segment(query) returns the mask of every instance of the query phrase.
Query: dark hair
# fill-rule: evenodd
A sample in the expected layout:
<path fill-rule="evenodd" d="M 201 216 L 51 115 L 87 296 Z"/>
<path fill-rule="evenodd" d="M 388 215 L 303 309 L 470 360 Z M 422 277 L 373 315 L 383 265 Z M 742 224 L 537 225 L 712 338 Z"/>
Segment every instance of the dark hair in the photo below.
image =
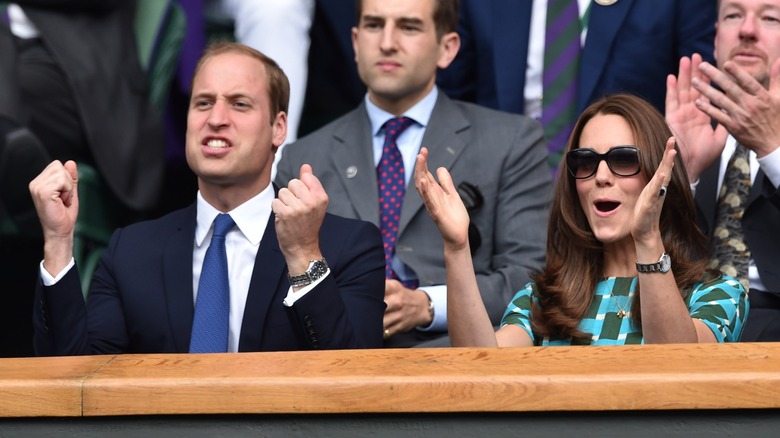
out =
<path fill-rule="evenodd" d="M 290 89 L 289 80 L 277 63 L 272 59 L 264 54 L 248 46 L 239 43 L 231 42 L 218 42 L 209 45 L 200 59 L 197 64 L 193 75 L 193 85 L 197 76 L 206 62 L 212 58 L 225 53 L 234 53 L 248 56 L 261 62 L 265 67 L 268 82 L 267 83 L 270 111 L 271 116 L 270 121 L 272 125 L 279 112 L 288 112 Z"/>
<path fill-rule="evenodd" d="M 459 7 L 459 0 L 434 0 L 434 4 L 433 19 L 437 34 L 437 39 L 441 39 L 445 34 L 457 31 Z M 362 6 L 363 0 L 356 0 L 355 6 L 356 16 L 356 25 L 359 26 L 362 15 Z"/>
<path fill-rule="evenodd" d="M 561 163 L 553 195 L 548 231 L 545 269 L 531 277 L 537 286 L 539 305 L 533 308 L 532 321 L 534 331 L 544 336 L 590 338 L 590 334 L 583 333 L 577 328 L 592 302 L 596 284 L 604 273 L 603 244 L 597 240 L 581 207 L 575 183 L 564 158 Z M 685 167 L 678 151 L 660 218 L 660 227 L 664 247 L 672 259 L 676 282 L 684 297 L 695 283 L 702 280 L 706 267 L 706 238 L 696 225 L 694 203 Z M 629 124 L 639 152 L 640 172 L 649 182 L 661 162 L 667 140 L 672 135 L 662 115 L 652 106 L 641 98 L 627 94 L 614 94 L 600 99 L 587 107 L 577 120 L 565 152 L 578 148 L 584 126 L 595 116 L 601 114 L 619 115 Z M 641 325 L 639 288 L 633 301 L 632 312 L 637 322 Z"/>

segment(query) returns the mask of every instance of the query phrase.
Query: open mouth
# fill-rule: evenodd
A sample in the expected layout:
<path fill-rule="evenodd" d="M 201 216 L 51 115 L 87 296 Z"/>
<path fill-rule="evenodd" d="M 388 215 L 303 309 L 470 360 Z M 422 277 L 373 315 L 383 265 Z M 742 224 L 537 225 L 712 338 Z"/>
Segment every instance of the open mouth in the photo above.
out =
<path fill-rule="evenodd" d="M 615 210 L 620 204 L 619 202 L 609 201 L 600 201 L 595 203 L 596 209 L 600 212 L 609 212 Z"/>

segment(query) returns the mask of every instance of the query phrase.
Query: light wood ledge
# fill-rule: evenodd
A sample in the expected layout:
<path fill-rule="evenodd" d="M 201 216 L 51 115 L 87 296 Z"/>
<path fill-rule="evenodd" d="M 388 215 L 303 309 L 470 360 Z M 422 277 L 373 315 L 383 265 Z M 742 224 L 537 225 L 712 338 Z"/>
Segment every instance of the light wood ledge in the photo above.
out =
<path fill-rule="evenodd" d="M 754 344 L 729 344 L 604 347 L 572 347 L 484 349 L 463 348 L 362 350 L 194 355 L 124 355 L 65 358 L 0 359 L 0 416 L 99 416 L 191 414 L 309 414 L 451 412 L 511 412 L 544 411 L 734 409 L 780 408 L 780 343 Z"/>

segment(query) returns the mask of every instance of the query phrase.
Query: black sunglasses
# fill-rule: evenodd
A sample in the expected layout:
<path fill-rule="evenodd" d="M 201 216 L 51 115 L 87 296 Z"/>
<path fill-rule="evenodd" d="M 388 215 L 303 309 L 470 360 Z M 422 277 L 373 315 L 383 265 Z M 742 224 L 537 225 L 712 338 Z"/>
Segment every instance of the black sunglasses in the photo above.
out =
<path fill-rule="evenodd" d="M 609 168 L 613 174 L 620 176 L 632 176 L 638 174 L 640 170 L 639 160 L 637 147 L 633 146 L 617 146 L 612 148 L 604 154 L 599 154 L 595 150 L 588 148 L 583 148 L 575 149 L 567 153 L 566 160 L 570 174 L 577 179 L 584 179 L 593 176 L 596 172 L 601 161 L 606 161 Z"/>

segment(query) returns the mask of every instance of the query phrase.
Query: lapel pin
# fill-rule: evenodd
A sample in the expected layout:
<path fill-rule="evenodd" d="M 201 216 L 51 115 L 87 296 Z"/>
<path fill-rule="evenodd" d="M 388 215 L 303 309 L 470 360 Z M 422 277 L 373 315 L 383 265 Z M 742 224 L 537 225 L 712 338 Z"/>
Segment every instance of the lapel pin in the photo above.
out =
<path fill-rule="evenodd" d="M 358 171 L 357 167 L 355 166 L 349 166 L 346 170 L 345 175 L 346 173 L 346 177 L 350 179 L 355 177 L 357 175 Z"/>

